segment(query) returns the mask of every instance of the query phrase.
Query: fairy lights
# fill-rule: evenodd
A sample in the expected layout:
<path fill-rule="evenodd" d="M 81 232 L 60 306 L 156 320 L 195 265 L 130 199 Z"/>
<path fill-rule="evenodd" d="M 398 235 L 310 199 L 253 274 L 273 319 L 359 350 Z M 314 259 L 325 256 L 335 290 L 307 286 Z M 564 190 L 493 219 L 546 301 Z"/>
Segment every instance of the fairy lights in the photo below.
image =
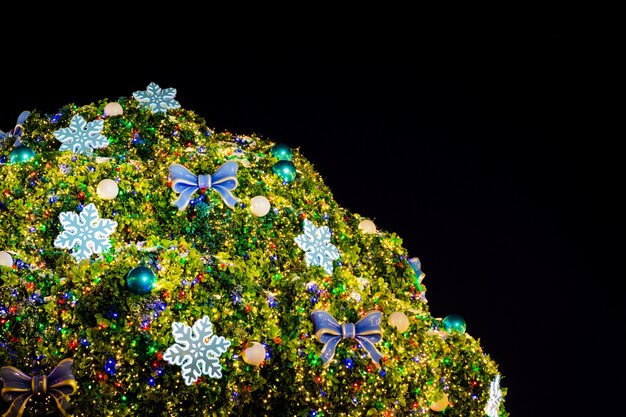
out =
<path fill-rule="evenodd" d="M 36 154 L 30 162 L 8 164 L 12 144 L 6 142 L 1 149 L 0 250 L 9 253 L 13 263 L 0 264 L 0 363 L 33 372 L 32 357 L 41 357 L 41 369 L 71 356 L 79 389 L 71 401 L 73 416 L 188 415 L 279 415 L 340 416 L 436 414 L 429 407 L 445 394 L 449 400 L 445 416 L 482 416 L 489 397 L 489 384 L 500 372 L 473 337 L 458 331 L 443 337 L 432 329 L 444 328 L 440 320 L 429 315 L 423 282 L 418 282 L 401 239 L 393 232 L 364 233 L 359 227 L 364 218 L 339 206 L 321 177 L 299 151 L 255 137 L 214 132 L 196 113 L 180 108 L 156 115 L 142 109 L 136 99 L 122 97 L 116 101 L 124 112 L 108 118 L 104 113 L 108 100 L 78 107 L 70 103 L 52 116 L 33 111 L 24 126 L 23 140 Z M 190 323 L 209 315 L 215 332 L 232 342 L 220 359 L 222 379 L 203 377 L 187 387 L 178 367 L 163 361 L 163 354 L 172 343 L 172 322 Z M 342 323 L 356 323 L 368 310 L 382 311 L 381 367 L 376 367 L 354 340 L 346 340 L 337 346 L 335 356 L 327 368 L 320 359 L 321 344 L 315 339 L 310 313 L 313 308 L 325 310 Z M 94 202 L 102 218 L 115 220 L 118 226 L 110 238 L 112 249 L 78 263 L 67 250 L 54 248 L 53 241 L 60 231 L 59 213 L 77 210 Z M 168 167 L 178 162 L 194 173 L 211 172 L 228 160 L 239 161 L 237 196 L 242 202 L 228 209 L 217 192 L 196 193 L 185 211 L 174 208 Z M 103 134 L 110 144 L 94 150 L 95 157 L 59 151 L 54 132 L 67 126 L 76 114 L 87 120 L 104 120 Z M 302 233 L 303 219 L 332 230 L 332 242 L 342 254 L 330 270 L 307 267 L 294 238 Z M 135 293 L 125 286 L 127 273 L 139 265 L 149 266 L 157 278 L 149 292 Z M 256 341 L 266 351 L 259 365 L 249 365 L 241 356 Z M 392 312 L 404 312 L 411 325 L 400 333 L 386 319 Z M 266 211 L 251 213 L 250 201 L 262 195 L 272 206 Z M 114 197 L 105 199 L 97 186 L 104 180 L 115 181 Z M 278 157 L 290 159 L 277 168 Z"/>

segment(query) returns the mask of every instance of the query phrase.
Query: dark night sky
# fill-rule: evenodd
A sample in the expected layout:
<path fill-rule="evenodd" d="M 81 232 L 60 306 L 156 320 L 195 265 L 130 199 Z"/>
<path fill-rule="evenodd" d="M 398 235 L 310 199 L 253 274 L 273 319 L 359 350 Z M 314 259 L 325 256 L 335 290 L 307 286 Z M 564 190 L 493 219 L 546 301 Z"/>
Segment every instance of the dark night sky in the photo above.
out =
<path fill-rule="evenodd" d="M 623 255 L 623 243 L 613 244 L 625 229 L 616 195 L 623 192 L 623 164 L 614 148 L 616 139 L 598 131 L 590 135 L 603 106 L 594 97 L 604 80 L 584 68 L 584 61 L 596 58 L 591 41 L 556 24 L 473 33 L 460 31 L 384 33 L 373 31 L 354 32 L 329 40 L 305 38 L 289 46 L 279 38 L 256 39 L 253 33 L 241 44 L 212 41 L 182 51 L 168 46 L 139 51 L 126 44 L 128 57 L 119 58 L 106 52 L 86 65 L 68 66 L 26 55 L 22 67 L 5 66 L 1 78 L 0 129 L 9 130 L 22 110 L 35 108 L 51 114 L 66 103 L 87 104 L 103 98 L 126 96 L 154 81 L 163 87 L 176 87 L 181 106 L 197 111 L 214 129 L 253 134 L 299 148 L 326 180 L 339 203 L 354 212 L 373 218 L 379 228 L 400 234 L 410 255 L 421 258 L 431 313 L 439 318 L 454 312 L 465 317 L 470 335 L 479 338 L 485 350 L 497 361 L 504 376 L 502 385 L 508 388 L 507 407 L 512 416 L 588 415 L 593 390 L 607 394 L 589 375 L 602 359 L 592 359 L 598 341 L 587 342 L 589 335 L 602 333 L 602 324 L 625 315 L 607 284 L 618 277 L 617 262 Z"/>

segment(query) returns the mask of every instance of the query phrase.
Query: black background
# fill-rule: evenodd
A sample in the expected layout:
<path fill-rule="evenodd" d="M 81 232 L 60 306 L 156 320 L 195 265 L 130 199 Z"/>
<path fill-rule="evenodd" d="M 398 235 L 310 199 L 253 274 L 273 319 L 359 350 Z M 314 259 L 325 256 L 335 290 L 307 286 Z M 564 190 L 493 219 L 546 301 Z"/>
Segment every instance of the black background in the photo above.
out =
<path fill-rule="evenodd" d="M 405 24 L 379 26 L 374 23 L 351 27 L 332 36 L 296 36 L 297 23 L 275 36 L 258 36 L 262 29 L 250 30 L 234 22 L 224 33 L 208 30 L 193 38 L 155 43 L 138 37 L 114 40 L 105 33 L 75 54 L 57 34 L 5 66 L 0 81 L 0 129 L 11 129 L 19 112 L 35 108 L 51 114 L 66 103 L 87 104 L 103 98 L 115 99 L 145 88 L 151 80 L 163 87 L 176 87 L 181 106 L 197 111 L 214 129 L 256 135 L 299 148 L 323 175 L 341 206 L 373 219 L 379 228 L 399 233 L 410 255 L 421 258 L 431 313 L 438 318 L 454 313 L 464 316 L 469 331 L 499 365 L 508 394 L 505 401 L 512 416 L 586 415 L 613 410 L 617 399 L 609 381 L 622 361 L 623 349 L 600 347 L 623 339 L 623 327 L 608 325 L 616 318 L 623 325 L 624 307 L 608 284 L 622 278 L 624 211 L 618 203 L 624 191 L 622 154 L 617 149 L 620 136 L 602 130 L 615 115 L 598 94 L 612 85 L 610 68 L 595 38 L 580 30 L 570 30 L 557 20 L 542 24 L 503 25 L 488 28 L 419 30 Z M 3 54 L 15 46 L 4 44 Z"/>

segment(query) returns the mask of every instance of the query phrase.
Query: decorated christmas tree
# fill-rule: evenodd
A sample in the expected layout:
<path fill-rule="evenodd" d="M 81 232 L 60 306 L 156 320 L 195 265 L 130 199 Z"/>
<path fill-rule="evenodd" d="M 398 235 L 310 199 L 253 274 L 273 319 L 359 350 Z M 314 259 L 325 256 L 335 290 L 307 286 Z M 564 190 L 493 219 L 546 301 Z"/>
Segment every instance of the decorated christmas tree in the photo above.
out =
<path fill-rule="evenodd" d="M 311 163 L 295 148 L 258 137 L 213 131 L 202 117 L 180 106 L 174 89 L 151 84 L 142 92 L 86 105 L 68 104 L 50 115 L 36 110 L 20 114 L 16 127 L 1 135 L 0 170 L 4 185 L 0 199 L 0 372 L 4 416 L 49 415 L 104 416 L 391 416 L 396 415 L 507 416 L 498 366 L 468 333 L 462 316 L 435 318 L 429 312 L 420 260 L 407 252 L 397 234 L 377 228 L 371 220 L 339 206 Z"/>

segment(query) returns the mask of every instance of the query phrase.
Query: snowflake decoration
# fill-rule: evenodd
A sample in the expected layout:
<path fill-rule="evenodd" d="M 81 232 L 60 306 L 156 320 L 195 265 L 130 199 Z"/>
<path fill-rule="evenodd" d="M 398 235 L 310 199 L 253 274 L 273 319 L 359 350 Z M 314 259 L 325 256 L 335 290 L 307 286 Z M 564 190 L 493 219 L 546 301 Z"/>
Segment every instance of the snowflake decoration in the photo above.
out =
<path fill-rule="evenodd" d="M 192 328 L 183 322 L 173 322 L 172 327 L 172 333 L 176 343 L 168 348 L 162 358 L 172 365 L 180 365 L 186 385 L 191 385 L 203 374 L 213 378 L 221 378 L 222 370 L 218 357 L 227 350 L 231 343 L 230 341 L 221 336 L 213 335 L 213 326 L 208 316 L 196 321 Z"/>
<path fill-rule="evenodd" d="M 299 235 L 294 239 L 300 248 L 306 252 L 305 259 L 307 266 L 315 265 L 316 266 L 322 266 L 327 274 L 331 275 L 333 272 L 333 261 L 339 258 L 340 254 L 336 246 L 330 243 L 331 233 L 330 229 L 326 226 L 317 227 L 307 219 L 305 218 L 303 228 L 304 233 Z"/>
<path fill-rule="evenodd" d="M 175 88 L 171 88 L 161 89 L 156 83 L 151 82 L 145 91 L 137 91 L 132 94 L 134 98 L 141 103 L 142 107 L 149 109 L 153 113 L 166 113 L 168 109 L 180 108 L 180 103 L 176 100 L 174 98 L 177 92 Z"/>
<path fill-rule="evenodd" d="M 502 393 L 500 386 L 500 375 L 498 374 L 495 378 L 490 384 L 489 394 L 490 396 L 486 406 L 485 411 L 488 417 L 498 417 L 500 404 L 503 398 Z"/>
<path fill-rule="evenodd" d="M 115 221 L 107 219 L 101 219 L 97 209 L 93 203 L 87 204 L 79 215 L 72 211 L 66 212 L 62 212 L 59 216 L 60 222 L 64 229 L 57 237 L 54 242 L 54 246 L 58 248 L 72 249 L 72 254 L 77 262 L 90 258 L 92 254 L 99 254 L 111 247 L 109 237 L 113 232 L 118 224 Z"/>
<path fill-rule="evenodd" d="M 60 151 L 70 150 L 76 154 L 93 155 L 93 149 L 106 147 L 108 144 L 108 139 L 101 134 L 104 124 L 104 120 L 95 120 L 91 122 L 87 122 L 81 115 L 74 115 L 71 120 L 69 128 L 64 128 L 54 131 L 55 138 L 62 143 Z"/>

